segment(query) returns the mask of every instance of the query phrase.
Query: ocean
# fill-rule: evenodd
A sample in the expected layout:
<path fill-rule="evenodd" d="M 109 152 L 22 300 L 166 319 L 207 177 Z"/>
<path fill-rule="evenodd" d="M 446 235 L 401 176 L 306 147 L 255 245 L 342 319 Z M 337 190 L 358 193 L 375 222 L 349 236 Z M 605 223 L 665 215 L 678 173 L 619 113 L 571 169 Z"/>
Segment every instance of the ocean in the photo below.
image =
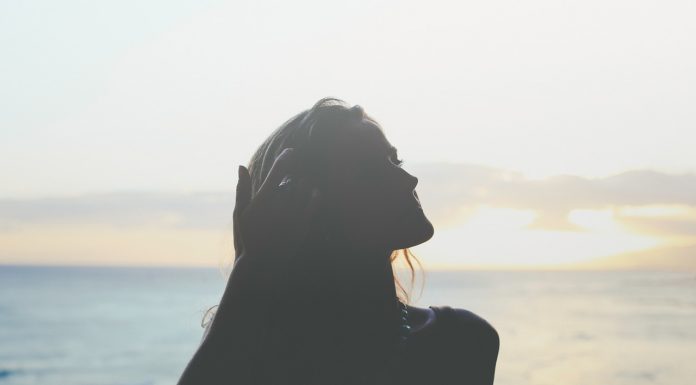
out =
<path fill-rule="evenodd" d="M 499 332 L 501 343 L 495 383 L 499 385 L 572 385 L 599 384 L 636 385 L 647 384 L 694 385 L 696 378 L 696 273 L 624 271 L 620 272 L 486 271 L 445 272 L 427 271 L 422 296 L 418 298 L 419 286 L 414 289 L 416 306 L 447 305 L 468 309 L 487 319 Z M 221 274 L 214 269 L 58 267 L 32 267 L 0 266 L 0 385 L 174 385 L 201 339 L 200 321 L 205 310 L 218 301 L 225 284 Z"/>

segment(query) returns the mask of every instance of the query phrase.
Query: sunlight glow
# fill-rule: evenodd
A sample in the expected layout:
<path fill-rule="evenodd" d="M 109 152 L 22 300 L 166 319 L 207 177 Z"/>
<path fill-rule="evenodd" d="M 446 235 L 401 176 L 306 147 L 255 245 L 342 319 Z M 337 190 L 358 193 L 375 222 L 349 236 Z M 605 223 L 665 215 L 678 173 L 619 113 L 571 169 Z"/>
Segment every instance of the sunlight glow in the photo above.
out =
<path fill-rule="evenodd" d="M 685 218 L 687 217 L 696 218 L 696 208 L 685 205 L 648 205 L 644 206 L 624 206 L 616 209 L 616 215 L 628 217 L 654 217 Z"/>
<path fill-rule="evenodd" d="M 437 231 L 432 240 L 414 249 L 426 266 L 437 268 L 451 268 L 457 265 L 503 266 L 508 267 L 571 263 L 614 254 L 646 249 L 660 245 L 661 241 L 657 238 L 629 233 L 612 220 L 611 210 L 574 210 L 570 216 L 572 222 L 583 227 L 583 231 L 557 231 L 530 229 L 525 227 L 534 218 L 534 213 L 526 210 L 483 208 L 462 226 Z"/>
<path fill-rule="evenodd" d="M 104 225 L 34 225 L 10 231 L 0 232 L 0 245 L 2 245 L 3 262 L 11 264 L 51 264 L 74 265 L 141 266 L 171 265 L 176 266 L 218 266 L 221 262 L 233 256 L 233 250 L 229 246 L 229 234 L 219 231 L 167 228 L 159 226 L 141 226 L 123 227 Z"/>

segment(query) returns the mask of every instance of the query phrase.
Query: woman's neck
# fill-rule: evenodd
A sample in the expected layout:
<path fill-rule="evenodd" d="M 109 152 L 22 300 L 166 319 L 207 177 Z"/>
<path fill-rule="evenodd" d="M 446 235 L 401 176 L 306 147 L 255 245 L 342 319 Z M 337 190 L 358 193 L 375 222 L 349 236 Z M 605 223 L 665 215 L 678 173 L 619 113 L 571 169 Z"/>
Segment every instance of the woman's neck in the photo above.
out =
<path fill-rule="evenodd" d="M 339 321 L 346 321 L 357 327 L 378 327 L 388 323 L 393 329 L 393 325 L 398 322 L 398 313 L 396 307 L 396 293 L 393 272 L 390 259 L 391 251 L 376 247 L 351 243 L 334 238 L 327 242 L 309 244 L 296 257 L 292 272 L 287 277 L 295 282 L 287 282 L 291 287 L 298 285 L 301 292 L 297 295 L 305 295 L 313 300 L 312 305 L 317 311 L 330 310 Z M 366 321 L 370 325 L 363 325 Z"/>
<path fill-rule="evenodd" d="M 287 287 L 281 294 L 281 299 L 291 306 L 290 318 L 281 322 L 306 346 L 315 361 L 328 364 L 327 370 L 341 371 L 343 363 L 349 366 L 368 368 L 379 364 L 388 356 L 398 333 L 399 312 L 396 306 L 396 295 L 389 251 L 334 242 L 323 245 L 312 245 L 296 256 L 296 261 L 288 275 Z"/>
<path fill-rule="evenodd" d="M 344 247 L 342 251 L 336 254 L 334 260 L 336 268 L 335 295 L 335 303 L 344 307 L 345 311 L 338 311 L 343 315 L 353 331 L 375 341 L 393 339 L 396 335 L 399 316 L 396 304 L 396 292 L 394 282 L 394 276 L 390 259 L 391 252 L 373 248 L 358 247 L 354 245 Z"/>

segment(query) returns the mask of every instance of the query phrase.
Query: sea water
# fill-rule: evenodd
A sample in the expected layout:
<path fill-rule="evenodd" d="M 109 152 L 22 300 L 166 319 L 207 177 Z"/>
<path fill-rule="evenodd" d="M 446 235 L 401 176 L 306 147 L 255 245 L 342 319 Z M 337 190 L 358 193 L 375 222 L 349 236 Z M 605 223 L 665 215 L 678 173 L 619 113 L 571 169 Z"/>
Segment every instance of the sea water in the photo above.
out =
<path fill-rule="evenodd" d="M 696 381 L 696 274 L 671 272 L 475 272 L 448 272 L 426 271 L 423 295 L 418 297 L 419 285 L 414 291 L 416 306 L 447 305 L 471 310 L 487 320 L 498 330 L 501 342 L 495 383 L 501 385 L 661 384 L 693 385 Z M 218 301 L 226 281 L 215 269 L 57 267 L 24 267 L 0 266 L 0 385 L 167 385 L 175 383 L 200 342 L 202 330 L 200 322 L 205 310 Z"/>

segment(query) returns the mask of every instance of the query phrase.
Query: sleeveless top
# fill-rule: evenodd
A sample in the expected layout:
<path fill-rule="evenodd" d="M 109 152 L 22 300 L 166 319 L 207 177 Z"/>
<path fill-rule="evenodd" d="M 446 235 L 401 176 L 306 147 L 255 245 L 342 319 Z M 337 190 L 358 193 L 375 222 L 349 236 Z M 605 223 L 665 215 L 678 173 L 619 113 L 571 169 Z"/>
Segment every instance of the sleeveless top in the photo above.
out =
<path fill-rule="evenodd" d="M 347 384 L 354 385 L 443 385 L 468 383 L 475 384 L 492 384 L 492 380 L 479 380 L 476 373 L 481 371 L 480 361 L 477 357 L 481 346 L 477 339 L 471 337 L 478 332 L 468 327 L 469 321 L 466 316 L 462 317 L 451 306 L 429 306 L 435 313 L 434 319 L 428 326 L 413 333 L 407 340 L 403 348 L 388 359 L 388 363 L 380 373 L 373 373 L 367 378 L 356 373 L 358 377 L 346 378 L 333 378 L 329 385 Z M 272 370 L 266 370 L 261 375 L 269 380 L 258 382 L 264 384 L 277 383 L 266 376 L 275 377 Z M 310 381 L 304 381 L 305 385 L 329 384 L 327 381 Z"/>
<path fill-rule="evenodd" d="M 435 314 L 434 318 L 431 324 L 427 325 L 427 327 L 414 332 L 411 335 L 407 341 L 407 345 L 412 344 L 416 341 L 420 342 L 421 339 L 428 338 L 441 338 L 449 333 L 454 328 L 456 328 L 456 315 L 455 311 L 452 307 L 444 305 L 445 306 L 429 306 Z"/>
<path fill-rule="evenodd" d="M 437 327 L 439 329 L 452 327 L 452 323 L 456 316 L 455 312 L 453 308 L 445 305 L 446 306 L 429 306 L 429 308 L 433 310 L 435 314 L 434 323 L 433 327 Z"/>
<path fill-rule="evenodd" d="M 451 338 L 456 325 L 456 315 L 454 309 L 449 306 L 429 306 L 435 313 L 434 319 L 426 328 L 420 329 L 409 336 L 404 346 L 388 359 L 385 367 L 377 373 L 373 373 L 369 378 L 364 378 L 357 383 L 370 385 L 434 384 L 445 384 L 439 380 L 448 375 L 442 371 L 453 370 L 452 364 L 447 364 L 447 351 L 446 346 Z M 434 382 L 436 376 L 439 379 Z"/>
<path fill-rule="evenodd" d="M 377 372 L 361 373 L 356 372 L 344 373 L 347 377 L 330 375 L 330 368 L 322 366 L 321 375 L 304 381 L 304 385 L 407 385 L 416 384 L 420 385 L 429 384 L 435 385 L 458 384 L 462 382 L 450 381 L 452 371 L 460 367 L 451 360 L 452 356 L 457 356 L 450 347 L 458 341 L 453 336 L 458 328 L 455 310 L 449 306 L 429 306 L 435 313 L 434 319 L 428 326 L 413 333 L 406 341 L 405 345 L 391 356 L 387 357 L 383 365 Z M 270 380 L 263 381 L 259 383 L 268 384 L 277 382 Z M 263 376 L 273 375 L 268 370 Z"/>
<path fill-rule="evenodd" d="M 465 310 L 459 313 L 449 306 L 429 306 L 435 313 L 435 321 L 421 335 L 417 331 L 407 343 L 397 365 L 393 383 L 399 385 L 423 384 L 444 385 L 469 383 L 474 384 L 492 384 L 496 360 L 491 347 L 493 343 L 487 330 L 487 322 L 475 314 Z M 496 344 L 495 355 L 498 349 Z"/>
<path fill-rule="evenodd" d="M 417 332 L 406 342 L 405 348 L 399 358 L 400 362 L 394 374 L 395 384 L 433 384 L 441 385 L 461 383 L 461 374 L 462 364 L 460 340 L 456 337 L 460 334 L 462 326 L 457 321 L 457 314 L 451 306 L 429 306 L 435 313 L 435 320 L 423 333 Z"/>

